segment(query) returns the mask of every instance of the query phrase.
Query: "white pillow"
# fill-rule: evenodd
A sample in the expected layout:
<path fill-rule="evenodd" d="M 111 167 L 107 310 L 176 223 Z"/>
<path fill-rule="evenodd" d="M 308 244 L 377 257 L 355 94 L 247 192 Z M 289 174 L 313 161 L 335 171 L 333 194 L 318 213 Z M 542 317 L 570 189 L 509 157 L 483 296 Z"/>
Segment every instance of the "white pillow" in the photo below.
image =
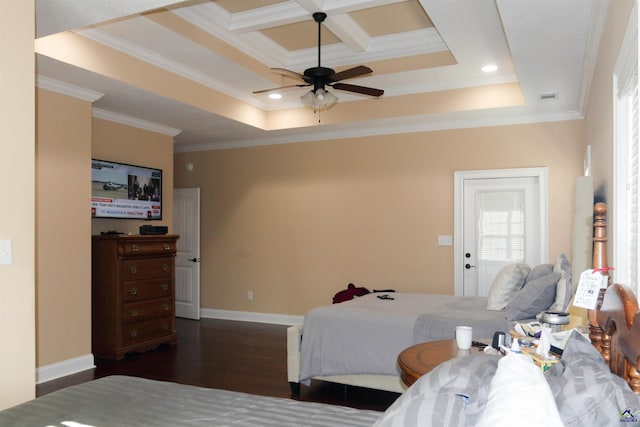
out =
<path fill-rule="evenodd" d="M 487 404 L 479 418 L 476 427 L 511 427 L 515 425 L 520 426 L 563 427 L 564 425 L 561 419 L 551 390 L 540 368 L 536 366 L 530 356 L 520 354 L 510 353 L 499 361 L 497 371 L 491 382 Z"/>
<path fill-rule="evenodd" d="M 570 301 L 573 296 L 572 279 L 572 270 L 566 255 L 562 254 L 556 258 L 556 261 L 553 268 L 553 271 L 561 274 L 560 279 L 557 284 L 555 302 L 549 307 L 549 311 L 564 312 L 567 310 Z"/>
<path fill-rule="evenodd" d="M 504 267 L 498 272 L 493 282 L 489 291 L 487 305 L 487 310 L 503 310 L 511 299 L 522 287 L 530 271 L 530 267 L 524 262 L 519 263 L 511 264 Z"/>

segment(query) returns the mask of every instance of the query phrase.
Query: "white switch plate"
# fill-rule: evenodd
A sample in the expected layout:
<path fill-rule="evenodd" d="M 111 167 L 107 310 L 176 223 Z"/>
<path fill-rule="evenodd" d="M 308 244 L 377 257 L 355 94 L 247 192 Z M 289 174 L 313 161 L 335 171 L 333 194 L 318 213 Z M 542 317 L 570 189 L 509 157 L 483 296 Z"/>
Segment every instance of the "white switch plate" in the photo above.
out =
<path fill-rule="evenodd" d="M 12 240 L 0 240 L 0 265 L 7 265 L 13 263 L 12 252 Z"/>
<path fill-rule="evenodd" d="M 438 238 L 438 246 L 452 246 L 452 236 L 450 235 L 439 235 Z"/>

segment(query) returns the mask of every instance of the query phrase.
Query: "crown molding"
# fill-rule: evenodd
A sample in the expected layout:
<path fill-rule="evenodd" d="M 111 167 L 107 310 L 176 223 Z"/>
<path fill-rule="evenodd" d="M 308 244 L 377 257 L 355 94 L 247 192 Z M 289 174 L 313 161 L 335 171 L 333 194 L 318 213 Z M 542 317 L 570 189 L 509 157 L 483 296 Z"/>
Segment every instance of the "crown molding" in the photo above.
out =
<path fill-rule="evenodd" d="M 182 130 L 162 125 L 156 123 L 109 111 L 99 108 L 93 106 L 93 117 L 118 123 L 150 131 L 174 137 L 181 133 Z"/>
<path fill-rule="evenodd" d="M 590 90 L 596 63 L 598 53 L 610 7 L 610 0 L 601 0 L 603 1 L 592 2 L 592 11 L 590 17 L 591 21 L 589 25 L 590 31 L 587 38 L 587 42 L 583 64 L 583 72 L 579 103 L 580 111 L 586 111 L 586 106 L 589 98 Z M 637 12 L 635 8 L 631 15 L 637 19 Z M 634 1 L 634 7 L 637 7 L 637 3 Z"/>
<path fill-rule="evenodd" d="M 563 112 L 539 115 L 525 113 L 512 116 L 504 116 L 451 119 L 447 120 L 430 120 L 424 116 L 413 118 L 410 124 L 401 119 L 388 121 L 381 125 L 375 125 L 379 122 L 370 122 L 364 123 L 356 129 L 340 130 L 267 138 L 223 142 L 208 144 L 187 144 L 174 146 L 174 153 L 193 152 L 223 149 L 242 148 L 270 145 L 311 142 L 368 137 L 386 135 L 396 135 L 411 133 L 499 126 L 562 121 L 583 119 L 585 117 L 579 112 L 575 111 Z"/>
<path fill-rule="evenodd" d="M 94 102 L 104 96 L 104 94 L 67 83 L 44 76 L 38 75 L 36 81 L 36 86 L 40 88 L 63 94 L 69 96 L 87 101 Z"/>

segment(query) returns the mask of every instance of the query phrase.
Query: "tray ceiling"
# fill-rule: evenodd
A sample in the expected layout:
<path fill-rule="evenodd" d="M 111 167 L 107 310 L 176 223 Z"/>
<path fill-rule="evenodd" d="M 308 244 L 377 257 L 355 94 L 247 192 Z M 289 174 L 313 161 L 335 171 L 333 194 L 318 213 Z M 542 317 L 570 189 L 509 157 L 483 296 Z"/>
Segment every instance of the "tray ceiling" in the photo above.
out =
<path fill-rule="evenodd" d="M 107 0 L 36 0 L 36 48 L 39 85 L 45 88 L 87 96 L 94 104 L 95 116 L 130 122 L 175 135 L 175 151 L 185 151 L 439 129 L 581 118 L 608 3 L 596 0 L 378 0 L 216 0 L 115 2 Z M 336 105 L 318 115 L 299 101 L 309 88 L 282 89 L 280 101 L 253 91 L 299 83 L 270 69 L 285 68 L 299 73 L 317 65 L 317 26 L 311 15 L 318 10 L 328 13 L 322 29 L 322 65 L 338 71 L 359 65 L 371 66 L 373 74 L 345 82 L 386 90 L 379 99 L 328 88 L 340 99 Z M 496 64 L 497 71 L 482 72 L 482 66 Z"/>

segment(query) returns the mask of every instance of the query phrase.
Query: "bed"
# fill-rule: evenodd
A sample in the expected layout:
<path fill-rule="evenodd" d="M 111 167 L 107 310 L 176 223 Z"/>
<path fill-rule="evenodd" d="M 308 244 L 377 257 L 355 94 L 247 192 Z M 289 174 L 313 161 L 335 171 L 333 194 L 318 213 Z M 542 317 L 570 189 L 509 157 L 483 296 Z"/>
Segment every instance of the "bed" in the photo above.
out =
<path fill-rule="evenodd" d="M 486 355 L 458 357 L 442 364 L 420 379 L 406 391 L 384 412 L 356 409 L 328 404 L 254 395 L 217 389 L 211 389 L 125 376 L 111 376 L 63 389 L 0 412 L 0 423 L 3 427 L 32 426 L 78 427 L 97 426 L 322 426 L 493 426 L 520 424 L 530 408 L 535 408 L 536 416 L 527 418 L 544 427 L 560 426 L 613 425 L 637 423 L 640 410 L 640 338 L 640 314 L 635 294 L 621 285 L 612 285 L 603 296 L 602 308 L 591 313 L 592 331 L 600 337 L 594 344 L 580 334 L 574 333 L 568 341 L 561 361 L 544 374 L 527 355 L 509 355 L 502 357 Z"/>
<path fill-rule="evenodd" d="M 296 392 L 299 381 L 307 384 L 311 378 L 323 379 L 346 384 L 352 375 L 359 386 L 364 384 L 367 374 L 374 374 L 367 386 L 388 391 L 402 392 L 404 388 L 398 374 L 396 360 L 402 350 L 416 343 L 452 338 L 456 323 L 460 324 L 459 313 L 466 313 L 465 324 L 473 324 L 475 336 L 491 337 L 496 330 L 508 331 L 509 323 L 502 312 L 486 310 L 487 299 L 479 297 L 455 297 L 447 295 L 432 295 L 405 293 L 393 293 L 393 299 L 379 299 L 377 294 L 373 293 L 352 300 L 312 310 L 305 316 L 304 333 L 301 324 L 288 329 L 290 355 L 288 368 L 300 364 L 299 373 L 289 371 L 292 376 L 289 380 Z"/>
<path fill-rule="evenodd" d="M 496 331 L 509 331 L 513 321 L 533 320 L 542 310 L 567 311 L 575 289 L 571 268 L 566 255 L 560 254 L 553 263 L 530 267 L 523 263 L 514 263 L 502 269 L 496 277 L 488 298 L 444 295 L 392 293 L 389 299 L 380 299 L 378 294 L 370 294 L 337 304 L 312 309 L 305 316 L 303 324 L 293 325 L 287 330 L 287 358 L 288 380 L 293 393 L 299 393 L 301 384 L 308 384 L 314 379 L 401 393 L 407 388 L 401 380 L 396 361 L 397 355 L 406 348 L 417 343 L 454 338 L 455 326 L 464 324 L 474 326 L 474 337 L 491 338 Z"/>

